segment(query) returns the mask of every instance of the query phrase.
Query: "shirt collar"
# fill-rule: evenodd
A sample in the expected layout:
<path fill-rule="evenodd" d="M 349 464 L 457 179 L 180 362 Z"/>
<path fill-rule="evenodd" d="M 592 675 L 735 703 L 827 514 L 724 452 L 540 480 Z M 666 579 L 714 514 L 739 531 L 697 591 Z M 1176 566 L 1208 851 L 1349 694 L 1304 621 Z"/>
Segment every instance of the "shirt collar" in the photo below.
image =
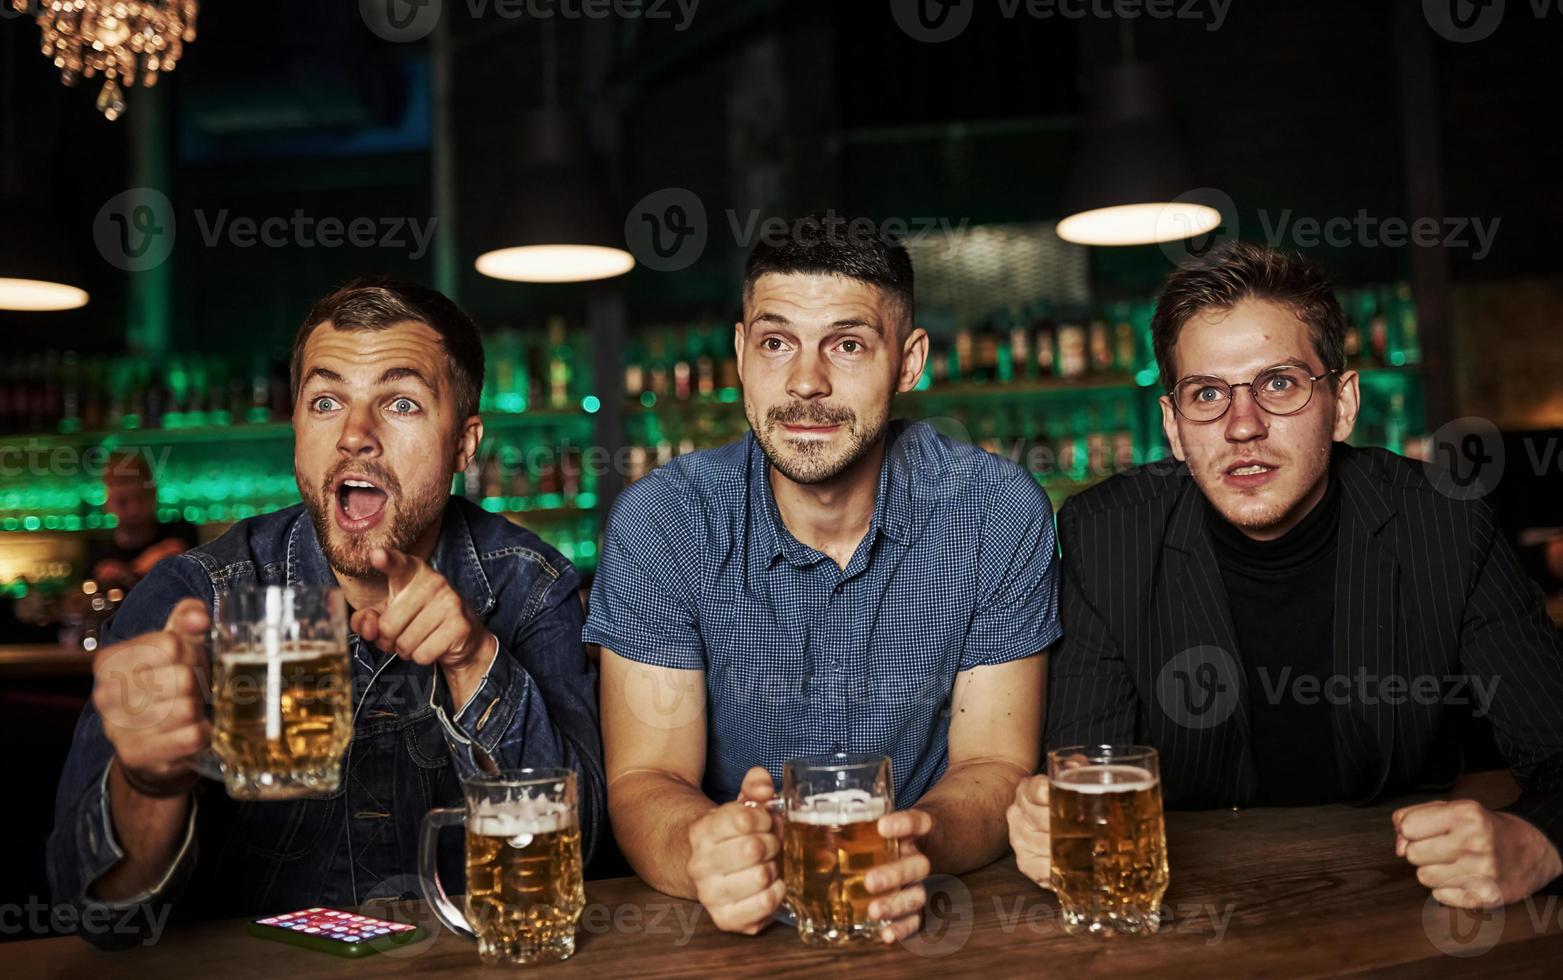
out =
<path fill-rule="evenodd" d="M 826 559 L 823 554 L 802 544 L 786 528 L 779 513 L 769 478 L 770 463 L 752 431 L 747 434 L 752 501 L 756 503 L 758 512 L 751 521 L 754 544 L 759 554 L 769 562 L 780 556 L 797 566 L 804 567 Z M 886 432 L 886 448 L 877 483 L 874 513 L 866 537 L 870 542 L 880 533 L 902 545 L 909 544 L 912 464 L 908 461 L 901 437 L 907 426 L 898 422 L 891 422 Z"/>
<path fill-rule="evenodd" d="M 453 497 L 447 502 L 438 539 L 430 559 L 431 566 L 443 575 L 480 617 L 490 612 L 495 602 L 491 586 L 482 568 L 469 523 Z M 287 547 L 285 584 L 336 585 L 337 581 L 323 552 L 313 522 L 302 507 L 290 530 Z"/>

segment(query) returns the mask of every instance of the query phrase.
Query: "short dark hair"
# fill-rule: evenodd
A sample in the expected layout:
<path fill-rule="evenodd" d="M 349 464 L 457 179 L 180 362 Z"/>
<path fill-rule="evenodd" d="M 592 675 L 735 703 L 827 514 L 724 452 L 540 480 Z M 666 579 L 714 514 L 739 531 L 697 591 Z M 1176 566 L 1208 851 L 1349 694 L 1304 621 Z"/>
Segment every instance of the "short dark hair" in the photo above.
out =
<path fill-rule="evenodd" d="M 338 288 L 312 305 L 293 341 L 290 359 L 291 390 L 296 401 L 299 394 L 303 354 L 308 337 L 318 325 L 328 322 L 337 330 L 375 330 L 410 321 L 424 323 L 439 335 L 446 355 L 459 423 L 478 413 L 485 370 L 485 359 L 481 335 L 474 321 L 444 294 L 430 287 L 386 278 L 357 278 Z"/>
<path fill-rule="evenodd" d="M 1208 310 L 1221 311 L 1230 310 L 1245 299 L 1264 299 L 1282 305 L 1309 326 L 1313 346 L 1326 372 L 1344 369 L 1346 321 L 1337 297 L 1322 268 L 1298 254 L 1236 240 L 1221 244 L 1204 255 L 1187 259 L 1169 276 L 1159 296 L 1151 326 L 1153 350 L 1161 375 L 1163 390 L 1170 392 L 1177 381 L 1172 353 L 1179 333 L 1188 320 Z"/>
<path fill-rule="evenodd" d="M 763 234 L 746 261 L 743 285 L 744 296 L 748 298 L 756 281 L 765 274 L 834 275 L 873 285 L 892 295 L 902 307 L 905 324 L 910 322 L 914 313 L 912 261 L 906 247 L 881 223 L 862 216 L 848 217 L 825 210 L 788 221 L 785 235 Z"/>
<path fill-rule="evenodd" d="M 155 475 L 150 464 L 143 453 L 124 450 L 117 450 L 109 454 L 106 460 L 103 475 L 105 484 L 113 483 L 117 484 L 134 483 L 146 490 L 154 489 L 155 485 Z"/>

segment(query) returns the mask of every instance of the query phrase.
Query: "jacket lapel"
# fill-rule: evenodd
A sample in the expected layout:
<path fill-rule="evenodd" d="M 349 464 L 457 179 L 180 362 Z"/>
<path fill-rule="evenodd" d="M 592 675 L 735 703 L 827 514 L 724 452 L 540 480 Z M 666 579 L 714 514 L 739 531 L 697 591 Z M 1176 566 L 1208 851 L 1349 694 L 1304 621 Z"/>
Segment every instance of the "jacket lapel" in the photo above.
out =
<path fill-rule="evenodd" d="M 1336 747 L 1346 790 L 1352 799 L 1367 800 L 1377 795 L 1388 776 L 1392 762 L 1396 707 L 1382 686 L 1388 678 L 1405 678 L 1406 658 L 1401 648 L 1399 587 L 1400 573 L 1398 558 L 1380 533 L 1396 513 L 1393 502 L 1367 469 L 1367 458 L 1344 446 L 1335 452 L 1334 478 L 1340 479 L 1343 498 L 1337 560 L 1333 633 L 1335 671 L 1350 682 L 1345 706 L 1334 712 Z"/>
<path fill-rule="evenodd" d="M 1249 695 L 1226 592 L 1206 528 L 1204 498 L 1190 477 L 1168 516 L 1161 609 L 1157 610 L 1165 640 L 1155 645 L 1157 697 L 1169 743 L 1184 750 L 1177 755 L 1191 761 L 1196 771 L 1183 773 L 1182 785 L 1200 787 L 1198 804 L 1231 806 L 1250 801 L 1258 785 L 1249 750 Z"/>

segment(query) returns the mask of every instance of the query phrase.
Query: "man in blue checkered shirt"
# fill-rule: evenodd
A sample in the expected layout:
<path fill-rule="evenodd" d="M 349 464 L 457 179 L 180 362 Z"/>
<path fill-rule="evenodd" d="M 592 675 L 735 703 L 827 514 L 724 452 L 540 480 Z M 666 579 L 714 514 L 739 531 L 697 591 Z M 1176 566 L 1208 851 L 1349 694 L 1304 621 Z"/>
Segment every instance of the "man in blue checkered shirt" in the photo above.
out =
<path fill-rule="evenodd" d="M 897 812 L 879 818 L 879 833 L 899 839 L 901 858 L 868 874 L 869 917 L 889 922 L 879 938 L 892 943 L 917 929 L 929 873 L 962 873 L 994 861 L 1007 849 L 1004 813 L 1018 782 L 1038 768 L 1046 648 L 1059 638 L 1055 531 L 1049 501 L 1032 476 L 1011 462 L 917 424 L 889 420 L 893 395 L 913 389 L 927 361 L 928 334 L 913 327 L 912 266 L 906 250 L 871 222 L 826 214 L 793 221 L 786 234 L 758 244 L 748 261 L 735 345 L 751 433 L 739 443 L 682 457 L 637 482 L 619 498 L 609 524 L 584 636 L 602 647 L 602 705 L 610 815 L 621 849 L 643 879 L 667 893 L 700 899 L 721 929 L 752 934 L 765 927 L 783 899 L 778 836 L 764 806 L 787 759 L 841 750 L 891 756 Z"/>

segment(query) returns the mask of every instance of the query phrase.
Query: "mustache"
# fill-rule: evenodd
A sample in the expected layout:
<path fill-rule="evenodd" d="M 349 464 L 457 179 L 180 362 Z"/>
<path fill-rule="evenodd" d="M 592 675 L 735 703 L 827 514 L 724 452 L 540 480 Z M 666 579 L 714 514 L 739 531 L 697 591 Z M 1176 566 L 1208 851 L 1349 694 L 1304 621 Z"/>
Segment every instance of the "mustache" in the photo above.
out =
<path fill-rule="evenodd" d="M 322 499 L 329 499 L 336 481 L 345 473 L 352 471 L 362 473 L 382 488 L 389 494 L 398 498 L 402 495 L 399 481 L 393 473 L 373 462 L 350 460 L 336 466 L 327 475 L 322 484 Z"/>
<path fill-rule="evenodd" d="M 783 425 L 797 425 L 830 426 L 856 423 L 856 414 L 850 409 L 810 403 L 797 402 L 770 408 L 766 415 L 768 426 Z"/>

